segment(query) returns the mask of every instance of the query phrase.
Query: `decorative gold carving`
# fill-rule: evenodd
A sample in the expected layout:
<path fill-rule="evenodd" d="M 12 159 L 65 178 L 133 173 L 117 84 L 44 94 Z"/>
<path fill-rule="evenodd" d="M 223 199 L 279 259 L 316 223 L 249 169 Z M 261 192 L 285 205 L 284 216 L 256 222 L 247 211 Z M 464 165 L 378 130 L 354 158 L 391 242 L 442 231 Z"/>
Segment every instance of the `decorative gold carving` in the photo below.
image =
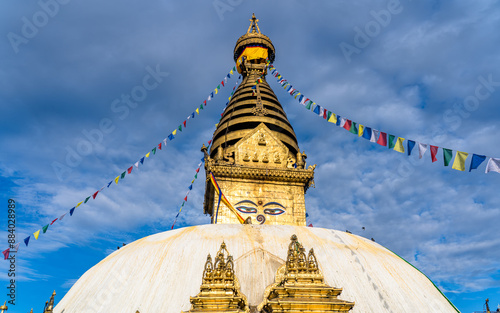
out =
<path fill-rule="evenodd" d="M 298 241 L 296 235 L 292 235 L 288 251 L 286 263 L 278 269 L 276 276 L 275 283 L 267 287 L 264 296 L 264 300 L 258 307 L 259 312 L 269 313 L 275 312 L 347 312 L 351 310 L 355 303 L 337 299 L 343 289 L 328 286 L 324 282 L 324 278 L 319 268 L 313 249 L 306 255 L 304 247 Z"/>
<path fill-rule="evenodd" d="M 263 133 L 259 133 L 258 138 L 258 145 L 260 145 L 265 146 L 266 144 L 265 134 Z"/>
<path fill-rule="evenodd" d="M 279 153 L 275 153 L 274 162 L 274 163 L 279 164 L 281 164 L 281 160 L 280 155 Z"/>
<path fill-rule="evenodd" d="M 227 312 L 231 313 L 242 312 L 249 313 L 248 303 L 246 298 L 240 291 L 240 285 L 234 273 L 234 262 L 232 257 L 227 250 L 224 241 L 212 262 L 211 254 L 208 254 L 203 273 L 202 280 L 202 284 L 200 288 L 200 293 L 195 297 L 190 297 L 191 309 L 184 313 L 191 312 Z"/>
<path fill-rule="evenodd" d="M 1 313 L 5 313 L 3 312 L 8 310 L 8 307 L 6 305 L 6 300 L 2 306 L 0 306 L 0 308 L 1 312 L 0 313 Z"/>
<path fill-rule="evenodd" d="M 244 162 L 249 162 L 250 160 L 250 158 L 248 152 L 245 152 L 243 159 Z"/>
<path fill-rule="evenodd" d="M 306 153 L 303 150 L 302 154 L 299 150 L 299 152 L 297 152 L 297 168 L 301 169 L 305 168 L 306 161 L 307 157 Z"/>
<path fill-rule="evenodd" d="M 228 152 L 224 153 L 224 160 L 229 164 L 234 164 L 234 158 L 233 156 L 234 152 L 232 151 L 230 152 Z"/>
<path fill-rule="evenodd" d="M 50 298 L 50 300 L 46 302 L 44 310 L 44 313 L 51 313 L 53 312 L 54 304 L 54 298 L 56 294 L 55 290 L 54 290 Z"/>

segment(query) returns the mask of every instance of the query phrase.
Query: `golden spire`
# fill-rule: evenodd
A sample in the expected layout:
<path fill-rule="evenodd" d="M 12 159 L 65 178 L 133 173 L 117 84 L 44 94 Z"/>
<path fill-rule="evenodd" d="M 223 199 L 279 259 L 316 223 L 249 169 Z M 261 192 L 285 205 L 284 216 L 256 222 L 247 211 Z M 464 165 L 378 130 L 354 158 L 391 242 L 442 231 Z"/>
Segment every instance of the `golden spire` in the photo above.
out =
<path fill-rule="evenodd" d="M 256 19 L 254 12 L 252 15 L 252 18 L 249 20 L 251 23 L 247 31 L 247 33 L 251 33 L 250 32 L 254 33 L 258 32 L 260 35 L 261 33 L 257 23 L 260 20 Z"/>
<path fill-rule="evenodd" d="M 8 310 L 8 307 L 6 305 L 6 300 L 2 306 L 0 306 L 0 308 L 1 312 L 0 313 L 3 313 L 3 312 Z"/>

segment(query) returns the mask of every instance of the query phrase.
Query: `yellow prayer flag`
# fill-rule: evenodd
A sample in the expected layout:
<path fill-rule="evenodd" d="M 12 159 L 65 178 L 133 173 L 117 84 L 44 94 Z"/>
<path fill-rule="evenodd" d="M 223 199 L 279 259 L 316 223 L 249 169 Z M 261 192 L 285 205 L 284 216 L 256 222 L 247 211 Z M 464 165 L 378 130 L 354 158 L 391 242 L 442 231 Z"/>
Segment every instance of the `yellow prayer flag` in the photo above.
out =
<path fill-rule="evenodd" d="M 452 168 L 456 170 L 463 171 L 465 170 L 465 160 L 467 159 L 468 153 L 464 152 L 457 151 L 456 153 L 454 162 Z"/>
<path fill-rule="evenodd" d="M 215 124 L 216 129 L 217 128 L 219 124 L 217 124 L 219 123 Z"/>
<path fill-rule="evenodd" d="M 117 176 L 114 181 L 115 181 L 116 184 L 118 184 L 119 178 L 121 176 Z"/>
<path fill-rule="evenodd" d="M 233 75 L 233 69 L 232 71 L 231 69 L 229 73 L 232 75 Z"/>
<path fill-rule="evenodd" d="M 196 112 L 199 116 L 199 108 L 198 109 L 197 107 Z"/>
<path fill-rule="evenodd" d="M 394 150 L 400 152 L 400 153 L 404 153 L 405 152 L 403 144 L 403 142 L 405 139 L 401 137 L 398 137 L 397 141 L 395 145 Z"/>
<path fill-rule="evenodd" d="M 364 126 L 360 124 L 358 124 L 358 135 L 360 138 L 363 134 L 364 130 Z"/>
<path fill-rule="evenodd" d="M 218 92 L 218 89 L 216 87 L 215 89 L 215 94 L 219 93 Z"/>
<path fill-rule="evenodd" d="M 150 156 L 150 152 L 149 152 L 144 156 L 149 157 Z"/>
<path fill-rule="evenodd" d="M 294 98 L 297 99 L 297 96 L 301 94 L 299 91 L 295 96 Z"/>
<path fill-rule="evenodd" d="M 33 234 L 36 240 L 38 239 L 40 232 L 40 230 L 39 230 L 34 233 Z"/>
<path fill-rule="evenodd" d="M 230 101 L 231 100 L 231 96 L 229 96 L 228 100 Z"/>
<path fill-rule="evenodd" d="M 332 113 L 329 119 L 328 118 L 328 122 L 335 123 L 337 123 L 337 117 L 335 113 Z"/>
<path fill-rule="evenodd" d="M 76 208 L 80 206 L 83 202 L 83 201 L 79 202 L 75 207 Z"/>
<path fill-rule="evenodd" d="M 175 137 L 177 130 L 177 129 L 175 129 L 172 133 Z"/>

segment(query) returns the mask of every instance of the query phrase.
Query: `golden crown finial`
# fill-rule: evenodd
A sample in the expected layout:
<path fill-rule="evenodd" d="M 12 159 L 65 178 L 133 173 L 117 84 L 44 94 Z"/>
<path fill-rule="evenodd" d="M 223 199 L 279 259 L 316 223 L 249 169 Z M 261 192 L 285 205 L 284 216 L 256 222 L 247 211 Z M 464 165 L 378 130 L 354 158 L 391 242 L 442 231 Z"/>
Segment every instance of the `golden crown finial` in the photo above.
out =
<path fill-rule="evenodd" d="M 249 27 L 247 31 L 247 33 L 251 33 L 249 32 L 256 33 L 261 33 L 257 23 L 259 20 L 256 18 L 254 13 L 253 12 L 252 17 L 249 21 L 251 22 Z"/>
<path fill-rule="evenodd" d="M 3 313 L 3 312 L 8 310 L 8 307 L 6 305 L 6 300 L 2 306 L 0 306 L 1 313 Z"/>

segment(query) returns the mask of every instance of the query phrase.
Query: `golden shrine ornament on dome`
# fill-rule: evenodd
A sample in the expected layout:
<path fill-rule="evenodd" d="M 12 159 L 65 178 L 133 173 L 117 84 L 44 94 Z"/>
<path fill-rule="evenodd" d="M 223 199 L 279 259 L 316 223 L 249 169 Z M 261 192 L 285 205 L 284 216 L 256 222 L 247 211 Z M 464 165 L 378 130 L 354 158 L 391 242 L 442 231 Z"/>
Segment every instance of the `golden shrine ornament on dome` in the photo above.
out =
<path fill-rule="evenodd" d="M 325 284 L 323 276 L 321 272 L 313 249 L 311 248 L 307 256 L 304 247 L 300 243 L 295 233 L 291 238 L 291 242 L 288 249 L 286 263 L 279 268 L 276 275 L 275 283 L 267 287 L 264 294 L 264 300 L 257 308 L 259 312 L 267 313 L 276 312 L 342 312 L 347 312 L 351 310 L 355 303 L 337 299 L 342 292 L 342 288 L 331 287 Z"/>
<path fill-rule="evenodd" d="M 209 253 L 205 263 L 200 291 L 198 295 L 190 298 L 191 306 L 191 310 L 182 313 L 194 312 L 220 312 L 237 313 L 241 312 L 250 313 L 247 298 L 241 292 L 239 282 L 235 275 L 233 258 L 229 253 L 224 242 L 223 242 L 213 261 Z"/>

